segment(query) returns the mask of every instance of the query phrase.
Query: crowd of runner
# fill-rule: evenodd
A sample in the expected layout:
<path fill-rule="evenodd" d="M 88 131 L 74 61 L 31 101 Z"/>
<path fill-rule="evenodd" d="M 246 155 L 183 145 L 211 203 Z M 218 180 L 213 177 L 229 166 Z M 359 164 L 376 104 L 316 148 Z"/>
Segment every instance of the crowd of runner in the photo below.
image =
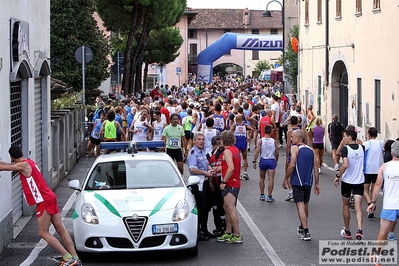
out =
<path fill-rule="evenodd" d="M 88 151 L 93 156 L 97 156 L 101 153 L 99 144 L 103 141 L 116 141 L 131 140 L 138 141 L 161 140 L 165 141 L 165 150 L 177 163 L 179 170 L 183 175 L 183 164 L 188 163 L 190 173 L 203 176 L 200 188 L 195 194 L 197 202 L 203 202 L 199 208 L 200 232 L 199 239 L 204 240 L 217 236 L 219 242 L 242 243 L 242 237 L 237 235 L 238 227 L 235 221 L 234 200 L 230 200 L 230 209 L 220 201 L 207 202 L 206 190 L 215 193 L 215 185 L 219 190 L 218 198 L 224 198 L 223 191 L 227 191 L 237 198 L 240 179 L 250 179 L 248 172 L 248 152 L 254 147 L 255 153 L 251 166 L 255 169 L 259 167 L 259 181 L 260 195 L 259 200 L 273 202 L 274 175 L 280 152 L 285 152 L 286 158 L 285 162 L 286 176 L 283 187 L 288 189 L 287 201 L 294 200 L 300 210 L 302 201 L 306 210 L 311 190 L 298 191 L 298 187 L 303 186 L 299 171 L 309 176 L 306 182 L 308 187 L 314 185 L 316 194 L 320 193 L 317 176 L 322 172 L 325 133 L 327 134 L 332 147 L 335 171 L 338 171 L 334 183 L 338 185 L 341 177 L 341 191 L 343 202 L 344 227 L 341 232 L 342 237 L 352 239 L 349 227 L 349 207 L 356 209 L 358 224 L 357 239 L 363 239 L 361 215 L 361 202 L 364 197 L 369 207 L 369 218 L 374 217 L 375 203 L 373 190 L 377 181 L 380 166 L 386 161 L 384 153 L 390 155 L 392 140 L 385 143 L 376 139 L 378 132 L 373 128 L 368 129 L 368 141 L 362 144 L 357 138 L 357 130 L 354 126 L 343 127 L 336 114 L 325 128 L 321 118 L 316 116 L 311 105 L 304 108 L 292 92 L 288 98 L 281 83 L 260 82 L 254 79 L 244 79 L 237 78 L 223 79 L 217 78 L 211 83 L 200 86 L 186 83 L 180 87 L 164 85 L 157 86 L 150 91 L 140 93 L 134 96 L 126 95 L 126 99 L 115 101 L 108 99 L 106 104 L 101 97 L 97 97 L 96 110 L 92 118 L 93 128 L 89 138 Z M 240 168 L 238 180 L 233 183 L 231 178 L 223 178 L 232 174 L 220 167 L 228 160 L 231 165 L 236 162 L 236 150 L 240 155 L 239 166 L 235 168 Z M 301 224 L 298 229 L 299 239 L 310 240 L 310 234 L 307 227 L 307 218 L 299 215 Z M 209 234 L 206 224 L 210 208 L 214 211 L 216 230 Z M 354 152 L 362 151 L 364 165 L 358 165 L 351 159 Z M 307 158 L 312 155 L 305 163 L 298 155 L 302 147 L 310 148 Z M 223 150 L 223 140 L 235 147 L 227 158 Z M 389 239 L 393 239 L 394 222 L 387 229 Z M 265 196 L 265 182 L 266 174 L 268 179 L 267 194 Z M 230 222 L 225 223 L 226 215 L 232 218 Z M 230 142 L 233 135 L 234 145 Z M 285 142 L 285 149 L 280 149 Z M 206 165 L 202 163 L 205 156 Z M 231 132 L 223 136 L 223 132 Z"/>

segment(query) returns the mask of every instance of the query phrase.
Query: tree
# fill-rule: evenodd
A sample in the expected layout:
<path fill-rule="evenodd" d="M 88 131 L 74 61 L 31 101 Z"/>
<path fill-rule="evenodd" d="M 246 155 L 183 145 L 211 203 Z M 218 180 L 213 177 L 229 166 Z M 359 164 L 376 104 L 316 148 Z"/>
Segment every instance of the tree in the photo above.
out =
<path fill-rule="evenodd" d="M 257 62 L 255 68 L 254 67 L 255 76 L 258 77 L 259 77 L 260 74 L 262 70 L 267 70 L 271 69 L 272 66 L 270 62 L 266 60 L 261 60 Z"/>
<path fill-rule="evenodd" d="M 284 71 L 286 78 L 291 85 L 292 85 L 295 90 L 297 89 L 297 85 L 298 65 L 298 55 L 292 48 L 291 44 L 291 40 L 289 40 L 288 44 L 288 48 L 286 48 L 285 54 L 283 59 L 284 65 Z M 291 37 L 299 38 L 299 29 L 298 25 L 294 25 L 290 32 Z"/>
<path fill-rule="evenodd" d="M 86 70 L 85 87 L 88 92 L 93 89 L 97 89 L 105 79 L 109 78 L 109 61 L 107 57 L 110 53 L 111 49 L 108 38 L 99 29 L 96 21 L 93 16 L 95 6 L 93 0 L 71 0 L 67 1 L 63 0 L 51 0 L 51 36 L 51 56 L 60 58 L 59 62 L 52 62 L 52 76 L 65 82 L 76 91 L 81 90 L 82 84 L 81 64 L 78 63 L 74 57 L 75 49 L 82 46 L 90 47 L 93 53 L 93 58 L 86 66 Z"/>
<path fill-rule="evenodd" d="M 104 21 L 104 25 L 109 29 L 117 30 L 127 34 L 127 41 L 125 53 L 125 71 L 122 86 L 125 92 L 130 92 L 137 90 L 135 78 L 140 71 L 143 62 L 146 43 L 151 31 L 169 27 L 174 25 L 179 22 L 184 13 L 186 5 L 186 0 L 97 0 L 98 8 L 98 12 Z"/>
<path fill-rule="evenodd" d="M 156 63 L 162 66 L 174 61 L 179 55 L 178 51 L 184 41 L 177 27 L 167 27 L 169 28 L 162 29 L 158 31 L 155 30 L 150 33 L 146 46 L 145 50 L 144 59 L 145 66 L 143 76 L 144 74 L 144 81 L 143 88 L 146 88 L 147 82 L 148 65 Z M 139 80 L 141 81 L 141 77 Z"/>

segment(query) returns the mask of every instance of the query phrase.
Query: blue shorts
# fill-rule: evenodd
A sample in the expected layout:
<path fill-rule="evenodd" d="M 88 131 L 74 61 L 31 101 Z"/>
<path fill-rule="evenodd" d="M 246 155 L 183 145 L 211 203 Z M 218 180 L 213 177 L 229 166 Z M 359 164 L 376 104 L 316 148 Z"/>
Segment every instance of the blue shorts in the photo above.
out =
<path fill-rule="evenodd" d="M 272 170 L 274 170 L 276 167 L 276 160 L 274 159 L 263 159 L 261 158 L 259 165 L 259 169 L 263 171 Z"/>
<path fill-rule="evenodd" d="M 246 151 L 247 147 L 247 142 L 245 141 L 246 142 L 242 141 L 237 142 L 235 143 L 235 147 L 240 151 L 243 152 L 241 151 Z"/>
<path fill-rule="evenodd" d="M 380 214 L 380 218 L 390 221 L 397 221 L 399 216 L 399 210 L 383 209 L 382 209 Z"/>

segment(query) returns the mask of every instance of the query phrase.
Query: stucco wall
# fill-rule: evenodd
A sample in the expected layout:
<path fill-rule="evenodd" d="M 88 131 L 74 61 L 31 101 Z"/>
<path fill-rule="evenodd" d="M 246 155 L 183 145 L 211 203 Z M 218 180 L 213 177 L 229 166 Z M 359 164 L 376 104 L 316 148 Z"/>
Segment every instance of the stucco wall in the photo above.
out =
<path fill-rule="evenodd" d="M 10 19 L 12 18 L 24 21 L 29 23 L 29 52 L 27 60 L 30 62 L 32 72 L 41 66 L 39 56 L 45 54 L 46 57 L 50 57 L 50 0 L 2 0 L 0 11 L 0 37 L 0 62 L 1 60 L 0 78 L 1 90 L 3 98 L 1 108 L 2 117 L 0 120 L 0 146 L 0 160 L 9 161 L 8 149 L 10 145 L 10 62 Z M 0 195 L 0 222 L 4 230 L 0 233 L 3 240 L 2 245 L 8 244 L 10 234 L 2 234 L 5 232 L 12 232 L 12 223 L 10 223 L 10 213 L 12 208 L 11 172 L 0 172 L 0 186 L 2 189 Z M 35 155 L 34 106 L 34 78 L 30 78 L 28 82 L 27 102 L 28 106 L 28 121 L 27 130 L 24 134 L 30 138 L 26 140 L 27 150 L 29 154 L 24 154 L 28 157 L 35 159 Z M 48 117 L 43 117 L 43 127 L 50 127 L 49 111 L 50 106 L 46 105 Z M 48 86 L 45 98 L 50 98 L 50 91 Z M 49 137 L 43 140 L 48 147 Z"/>
<path fill-rule="evenodd" d="M 332 74 L 335 63 L 341 61 L 346 65 L 348 76 L 348 113 L 340 115 L 347 115 L 349 124 L 360 125 L 360 136 L 364 139 L 366 129 L 371 126 L 375 126 L 376 119 L 375 114 L 375 91 L 374 87 L 375 79 L 381 80 L 381 121 L 380 139 L 396 139 L 399 135 L 398 111 L 397 111 L 399 92 L 399 52 L 396 48 L 399 34 L 399 23 L 396 19 L 399 7 L 387 1 L 381 1 L 381 11 L 373 10 L 373 1 L 363 1 L 362 12 L 355 14 L 355 3 L 350 1 L 342 1 L 342 17 L 336 17 L 336 1 L 329 1 L 329 30 L 329 83 L 326 87 L 325 66 L 325 28 L 326 24 L 325 9 L 325 1 L 323 1 L 323 15 L 321 23 L 316 23 L 317 5 L 309 5 L 309 25 L 304 25 L 304 14 L 305 2 L 299 0 L 300 6 L 300 86 L 301 100 L 306 101 L 305 95 L 307 90 L 314 95 L 315 103 L 313 107 L 317 107 L 317 77 L 322 76 L 323 91 L 322 96 L 321 113 L 324 123 L 330 122 L 336 93 L 332 88 L 339 80 L 333 78 Z M 360 104 L 357 100 L 357 78 L 362 78 L 362 121 L 357 121 L 357 111 Z M 371 123 L 365 124 L 366 104 L 370 105 L 369 118 Z"/>

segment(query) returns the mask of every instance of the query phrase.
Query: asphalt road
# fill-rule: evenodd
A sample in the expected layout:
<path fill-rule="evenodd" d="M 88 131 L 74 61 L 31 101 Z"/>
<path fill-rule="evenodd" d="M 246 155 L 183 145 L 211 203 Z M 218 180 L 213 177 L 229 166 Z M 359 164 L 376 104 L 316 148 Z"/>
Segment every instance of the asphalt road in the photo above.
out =
<path fill-rule="evenodd" d="M 249 168 L 250 181 L 242 180 L 242 185 L 237 206 L 240 218 L 240 227 L 244 240 L 243 244 L 233 244 L 217 243 L 214 239 L 199 242 L 199 253 L 197 257 L 187 257 L 181 252 L 160 252 L 116 254 L 103 254 L 83 261 L 84 265 L 283 265 L 319 265 L 319 240 L 341 240 L 340 231 L 343 225 L 340 189 L 333 186 L 333 179 L 336 172 L 330 167 L 334 165 L 330 156 L 324 155 L 325 166 L 320 177 L 321 192 L 319 197 L 312 193 L 311 200 L 309 204 L 309 229 L 312 237 L 311 241 L 306 242 L 297 239 L 296 230 L 299 224 L 295 203 L 284 201 L 287 193 L 281 186 L 284 175 L 284 156 L 280 156 L 280 162 L 277 168 L 273 196 L 276 201 L 272 203 L 259 200 L 258 169 Z M 32 218 L 19 236 L 0 254 L 0 265 L 58 265 L 59 256 L 56 251 L 41 241 L 37 234 L 36 218 Z M 94 159 L 86 157 L 81 159 L 56 190 L 66 227 L 72 233 L 72 226 L 71 195 L 75 192 L 68 188 L 68 181 L 72 179 L 83 179 Z M 365 211 L 367 203 L 363 202 L 363 230 L 365 239 L 371 240 L 376 239 L 379 228 L 379 211 L 376 212 L 376 218 L 368 219 Z M 354 210 L 351 210 L 351 230 L 355 233 L 356 225 L 354 217 Z M 212 222 L 212 215 L 210 215 L 209 226 L 210 231 L 214 229 Z M 381 210 L 381 195 L 377 202 L 377 209 Z M 253 161 L 253 149 L 249 154 L 249 161 Z M 284 154 L 282 147 L 279 154 Z M 399 237 L 399 229 L 395 234 Z M 186 166 L 185 171 L 189 173 Z"/>

